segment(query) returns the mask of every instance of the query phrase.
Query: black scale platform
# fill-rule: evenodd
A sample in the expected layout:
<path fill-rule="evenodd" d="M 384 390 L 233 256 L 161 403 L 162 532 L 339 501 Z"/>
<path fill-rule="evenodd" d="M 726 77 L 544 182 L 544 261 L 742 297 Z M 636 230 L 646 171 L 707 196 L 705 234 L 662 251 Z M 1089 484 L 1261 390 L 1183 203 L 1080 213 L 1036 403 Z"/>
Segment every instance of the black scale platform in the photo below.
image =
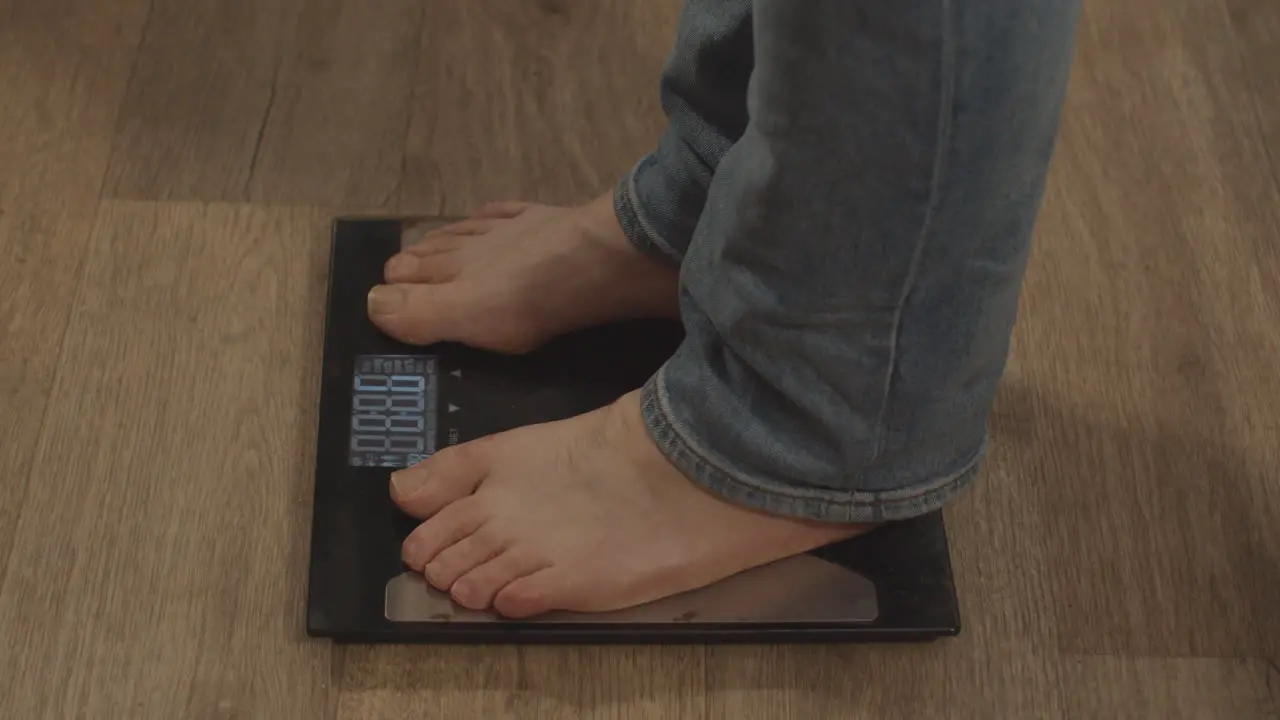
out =
<path fill-rule="evenodd" d="M 884 527 L 868 535 L 743 573 L 707 588 L 624 611 L 599 614 L 556 613 L 518 622 L 460 608 L 400 563 L 400 544 L 415 524 L 394 506 L 388 495 L 389 474 L 442 447 L 519 426 L 568 417 L 603 406 L 645 382 L 681 341 L 681 329 L 670 322 L 634 322 L 569 335 L 530 355 L 510 358 L 450 344 L 421 348 L 401 344 L 378 331 L 366 317 L 366 293 L 380 281 L 386 260 L 432 225 L 428 220 L 351 218 L 334 221 L 317 449 L 307 624 L 309 635 L 359 643 L 586 643 L 923 641 L 958 634 L 960 622 L 945 531 L 940 513 Z"/>

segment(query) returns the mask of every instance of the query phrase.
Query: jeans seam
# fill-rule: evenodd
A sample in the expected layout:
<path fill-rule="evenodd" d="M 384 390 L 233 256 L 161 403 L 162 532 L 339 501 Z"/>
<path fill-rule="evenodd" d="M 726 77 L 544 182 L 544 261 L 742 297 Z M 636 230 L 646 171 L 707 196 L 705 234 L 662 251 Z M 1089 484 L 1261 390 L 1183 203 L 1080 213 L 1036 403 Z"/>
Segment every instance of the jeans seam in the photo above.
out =
<path fill-rule="evenodd" d="M 876 439 L 874 444 L 873 459 L 881 456 L 886 449 L 888 432 L 885 425 L 893 393 L 893 381 L 898 365 L 902 318 L 906 303 L 915 285 L 922 255 L 930 233 L 940 199 L 940 186 L 947 169 L 947 161 L 951 146 L 951 137 L 956 65 L 950 0 L 941 0 L 943 15 L 942 46 L 940 62 L 942 73 L 941 81 L 937 138 L 938 147 L 933 166 L 928 204 L 921 229 L 913 248 L 913 253 L 894 314 L 889 345 L 890 353 L 884 384 L 882 403 L 876 425 Z"/>

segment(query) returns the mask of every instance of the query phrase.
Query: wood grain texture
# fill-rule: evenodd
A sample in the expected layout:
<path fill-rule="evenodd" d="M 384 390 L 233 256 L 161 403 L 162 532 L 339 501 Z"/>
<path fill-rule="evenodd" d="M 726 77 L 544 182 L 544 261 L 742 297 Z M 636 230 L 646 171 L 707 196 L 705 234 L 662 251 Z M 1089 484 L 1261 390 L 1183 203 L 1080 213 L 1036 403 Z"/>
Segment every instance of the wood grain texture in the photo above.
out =
<path fill-rule="evenodd" d="M 1053 605 L 1061 646 L 1071 651 L 1171 655 L 1235 655 L 1261 652 L 1277 629 L 1274 609 L 1280 601 L 1280 509 L 1276 443 L 1280 380 L 1272 370 L 1280 344 L 1280 251 L 1276 244 L 1280 205 L 1251 108 L 1251 90 L 1221 9 L 1214 0 L 1194 0 L 1154 13 L 1134 4 L 1091 4 L 1082 26 L 1079 57 L 1034 261 L 1029 273 L 1015 348 L 994 428 L 997 436 L 1022 445 L 1023 465 L 1015 475 L 1042 493 L 1038 509 L 1052 580 L 1042 601 Z"/>
<path fill-rule="evenodd" d="M 1251 660 L 1124 658 L 1077 656 L 1065 658 L 1062 670 L 1062 693 L 1065 718 L 1106 718 L 1116 720 L 1272 720 L 1280 716 L 1280 674 L 1263 662 Z"/>
<path fill-rule="evenodd" d="M 716 650 L 708 655 L 710 719 L 794 717 L 835 720 L 839 718 L 986 720 L 991 718 L 1084 719 L 1273 720 L 1280 716 L 1280 675 L 1261 661 L 1063 656 L 1027 645 L 1007 644 L 986 647 L 962 642 L 923 647 L 861 649 L 737 648 Z"/>
<path fill-rule="evenodd" d="M 56 373 L 58 357 L 71 312 L 92 221 L 91 212 L 8 212 L 0 212 L 0 281 L 0 393 L 0 517 L 0 583 L 4 577 L 31 473 L 31 464 Z"/>
<path fill-rule="evenodd" d="M 0 693 L 7 717 L 206 717 L 331 718 L 334 698 L 329 647 L 302 639 L 317 367 L 309 358 L 319 355 L 327 224 L 319 212 L 124 204 L 103 206 L 80 283 L 66 286 L 75 294 L 75 312 L 67 332 L 0 598 L 6 652 L 0 655 Z"/>
<path fill-rule="evenodd" d="M 426 4 L 423 39 L 401 203 L 403 210 L 438 215 L 465 214 L 492 200 L 519 199 L 551 203 L 578 203 L 604 192 L 655 144 L 663 126 L 657 93 L 657 73 L 671 45 L 680 2 L 634 2 L 630 0 L 547 0 L 511 3 L 506 0 L 473 0 L 465 3 L 434 0 Z"/>
<path fill-rule="evenodd" d="M 1240 52 L 1248 73 L 1255 96 L 1256 119 L 1263 133 L 1274 181 L 1280 185 L 1280 78 L 1274 70 L 1280 66 L 1280 4 L 1263 0 L 1223 0 L 1228 12 L 1236 46 Z"/>
<path fill-rule="evenodd" d="M 421 0 L 308 0 L 284 46 L 273 96 L 262 120 L 257 160 L 251 164 L 247 196 L 254 202 L 303 203 L 391 208 L 398 196 L 423 10 Z"/>
<path fill-rule="evenodd" d="M 648 648 L 558 647 L 482 648 L 356 648 L 346 651 L 339 720 L 369 720 L 390 717 L 517 719 L 522 718 L 613 720 L 638 720 L 644 718 L 706 718 L 707 699 L 702 648 L 694 647 Z"/>
<path fill-rule="evenodd" d="M 861 648 L 719 648 L 707 653 L 710 720 L 787 717 L 825 719 L 870 717 L 886 720 L 925 718 L 967 719 L 1006 718 L 1062 718 L 1062 707 L 1055 678 L 1056 654 L 1040 655 L 1029 646 L 1015 643 L 991 644 L 964 639 L 922 646 Z"/>
<path fill-rule="evenodd" d="M 283 43 L 296 19 L 301 0 L 154 0 L 120 119 L 105 189 L 106 196 L 131 199 L 202 200 L 244 200 L 248 195 L 261 132 L 272 103 Z"/>
<path fill-rule="evenodd" d="M 1256 481 L 1250 484 L 1252 505 L 1243 512 L 1263 521 L 1248 524 L 1249 538 L 1245 551 L 1253 571 L 1251 597 L 1261 642 L 1271 662 L 1280 668 L 1280 611 L 1280 553 L 1280 470 L 1280 454 L 1273 439 L 1280 433 L 1280 422 L 1275 415 L 1274 393 L 1245 406 L 1246 416 L 1236 424 L 1246 427 L 1241 442 L 1248 445 L 1251 473 Z M 1275 71 L 1280 65 L 1280 3 L 1245 0 L 1225 0 L 1234 43 L 1253 94 L 1254 117 L 1261 134 L 1260 153 L 1271 165 L 1271 187 L 1278 189 L 1273 197 L 1280 197 L 1280 75 Z M 1255 273 L 1268 276 L 1274 289 L 1280 254 L 1276 239 L 1280 237 L 1280 212 L 1275 200 L 1266 204 L 1268 224 L 1253 222 L 1249 228 L 1262 257 Z M 1272 329 L 1278 315 L 1276 293 L 1269 293 L 1271 314 L 1250 313 L 1234 319 L 1238 326 L 1271 323 Z M 1235 388 L 1247 396 L 1260 375 L 1273 382 L 1274 375 L 1264 367 L 1253 366 L 1248 377 L 1241 377 Z M 1275 352 L 1274 344 L 1259 348 L 1256 340 L 1252 344 L 1262 354 Z M 1255 327 L 1251 334 L 1274 338 L 1274 334 Z"/>
<path fill-rule="evenodd" d="M 113 0 L 106 2 L 0 0 L 0 212 L 39 206 L 58 208 L 72 206 L 91 209 L 99 194 L 110 153 L 114 125 L 143 28 L 149 0 Z"/>
<path fill-rule="evenodd" d="M 246 200 L 265 203 L 353 204 L 374 208 L 393 202 L 399 182 L 422 10 L 417 0 L 156 0 L 121 119 L 119 135 L 108 178 L 109 196 L 136 199 Z"/>
<path fill-rule="evenodd" d="M 124 103 L 105 189 L 106 196 L 151 200 L 242 200 L 247 196 L 262 125 L 270 107 L 281 43 L 297 15 L 299 0 L 155 0 Z"/>

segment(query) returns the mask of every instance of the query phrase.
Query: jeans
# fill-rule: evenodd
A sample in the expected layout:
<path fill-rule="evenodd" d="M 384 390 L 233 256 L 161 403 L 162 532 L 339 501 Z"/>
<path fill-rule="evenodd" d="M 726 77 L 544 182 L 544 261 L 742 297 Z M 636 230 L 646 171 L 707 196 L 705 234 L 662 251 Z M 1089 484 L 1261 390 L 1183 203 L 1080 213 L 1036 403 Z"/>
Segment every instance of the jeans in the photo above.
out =
<path fill-rule="evenodd" d="M 1073 51 L 1080 0 L 688 0 L 659 88 L 669 123 L 657 146 L 614 189 L 615 211 L 630 240 L 641 250 L 679 267 L 684 344 L 640 391 L 647 430 L 671 462 L 705 489 L 735 503 L 781 515 L 833 522 L 880 522 L 911 518 L 946 506 L 972 481 L 986 452 L 986 424 L 1006 362 L 1033 231 L 1055 142 Z"/>

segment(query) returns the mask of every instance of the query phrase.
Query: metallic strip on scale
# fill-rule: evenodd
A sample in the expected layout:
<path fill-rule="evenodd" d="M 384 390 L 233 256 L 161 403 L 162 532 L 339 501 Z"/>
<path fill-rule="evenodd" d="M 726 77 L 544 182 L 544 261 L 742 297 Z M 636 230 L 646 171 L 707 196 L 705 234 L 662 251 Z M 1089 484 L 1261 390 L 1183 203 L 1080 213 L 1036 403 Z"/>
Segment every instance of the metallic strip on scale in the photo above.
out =
<path fill-rule="evenodd" d="M 552 612 L 520 623 L 627 624 L 712 623 L 872 623 L 879 617 L 875 585 L 862 575 L 811 555 L 799 555 L 743 572 L 712 585 L 628 609 L 601 613 Z M 493 623 L 510 622 L 494 613 L 473 611 L 456 605 L 448 595 L 430 587 L 419 573 L 405 572 L 387 582 L 385 597 L 385 617 L 392 622 L 445 623 Z"/>

